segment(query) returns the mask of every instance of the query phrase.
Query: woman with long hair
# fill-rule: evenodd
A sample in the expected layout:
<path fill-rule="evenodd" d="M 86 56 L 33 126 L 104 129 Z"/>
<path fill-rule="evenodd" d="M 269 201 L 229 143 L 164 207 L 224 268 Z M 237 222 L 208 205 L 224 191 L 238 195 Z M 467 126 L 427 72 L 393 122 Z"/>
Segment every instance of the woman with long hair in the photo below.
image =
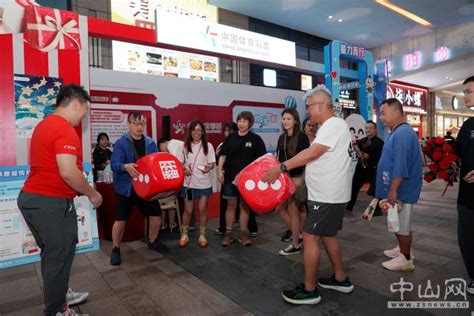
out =
<path fill-rule="evenodd" d="M 193 210 L 194 202 L 198 200 L 199 220 L 200 227 L 199 230 L 199 238 L 198 242 L 200 247 L 203 248 L 207 246 L 208 242 L 206 238 L 207 212 L 208 199 L 212 192 L 212 184 L 210 171 L 214 168 L 216 160 L 214 148 L 210 142 L 208 142 L 205 127 L 202 121 L 198 120 L 194 120 L 190 123 L 182 150 L 178 150 L 178 158 L 183 165 L 185 176 L 184 184 L 180 196 L 184 198 L 184 207 L 182 231 L 181 239 L 179 241 L 179 247 L 185 247 L 189 241 L 189 225 Z"/>
<path fill-rule="evenodd" d="M 308 148 L 310 144 L 307 136 L 301 130 L 301 125 L 299 115 L 295 109 L 289 108 L 282 111 L 282 124 L 283 132 L 278 139 L 277 150 L 277 159 L 281 162 L 287 161 L 304 149 Z M 304 212 L 300 212 L 299 207 L 291 195 L 286 201 L 277 206 L 276 211 L 288 228 L 291 233 L 291 237 L 282 238 L 282 241 L 292 241 L 290 245 L 278 253 L 283 256 L 299 253 L 302 245 L 300 238 L 301 226 L 304 219 Z M 304 171 L 304 167 L 291 169 L 290 175 L 296 187 L 301 184 Z"/>

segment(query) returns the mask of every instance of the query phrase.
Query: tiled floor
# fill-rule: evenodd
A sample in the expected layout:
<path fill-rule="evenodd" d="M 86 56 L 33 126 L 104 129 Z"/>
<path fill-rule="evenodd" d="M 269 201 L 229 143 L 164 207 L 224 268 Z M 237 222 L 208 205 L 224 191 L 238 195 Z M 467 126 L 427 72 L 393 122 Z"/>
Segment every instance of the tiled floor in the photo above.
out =
<path fill-rule="evenodd" d="M 280 220 L 273 214 L 258 217 L 260 232 L 252 247 L 246 249 L 237 243 L 224 250 L 220 246 L 220 237 L 209 234 L 210 246 L 201 250 L 197 245 L 196 236 L 191 236 L 191 243 L 183 250 L 177 246 L 178 235 L 165 232 L 161 237 L 171 248 L 170 253 L 164 256 L 146 249 L 145 244 L 139 241 L 124 244 L 122 248 L 123 264 L 119 267 L 114 267 L 109 264 L 110 241 L 102 241 L 100 251 L 79 255 L 75 258 L 70 284 L 74 289 L 90 292 L 90 300 L 74 309 L 78 312 L 93 315 L 337 315 L 470 315 L 474 309 L 474 297 L 468 295 L 469 309 L 387 309 L 387 301 L 400 300 L 400 293 L 390 292 L 390 285 L 403 279 L 413 284 L 413 291 L 405 293 L 405 300 L 420 301 L 437 300 L 418 297 L 419 286 L 423 296 L 429 280 L 434 290 L 440 285 L 440 296 L 444 300 L 445 280 L 452 278 L 467 278 L 457 244 L 455 199 L 458 188 L 449 188 L 445 197 L 441 197 L 442 183 L 424 184 L 421 200 L 415 208 L 413 220 L 415 265 L 415 272 L 394 272 L 382 269 L 381 263 L 385 260 L 381 252 L 394 246 L 394 236 L 387 231 L 385 217 L 376 217 L 371 223 L 360 219 L 361 210 L 370 202 L 365 193 L 360 193 L 360 202 L 356 205 L 354 213 L 347 213 L 339 238 L 342 245 L 344 264 L 355 286 L 354 292 L 348 295 L 321 289 L 322 302 L 315 306 L 295 306 L 285 303 L 280 296 L 281 289 L 302 281 L 303 271 L 301 255 L 282 257 L 276 253 L 286 245 L 279 240 L 284 229 Z M 0 315 L 40 315 L 42 310 L 42 295 L 39 263 L 0 271 Z M 320 271 L 323 277 L 331 273 L 329 260 L 323 252 Z M 451 294 L 446 301 L 463 301 L 462 297 Z M 209 223 L 210 228 L 216 228 L 216 220 Z"/>

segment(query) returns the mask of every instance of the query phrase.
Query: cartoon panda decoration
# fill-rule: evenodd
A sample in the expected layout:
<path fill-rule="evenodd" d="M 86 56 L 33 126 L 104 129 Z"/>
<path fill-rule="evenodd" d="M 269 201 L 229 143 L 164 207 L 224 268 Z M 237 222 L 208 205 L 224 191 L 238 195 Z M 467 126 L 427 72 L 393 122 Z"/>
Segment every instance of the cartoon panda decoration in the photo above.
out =
<path fill-rule="evenodd" d="M 373 92 L 375 85 L 374 81 L 371 77 L 370 74 L 369 76 L 366 80 L 365 84 L 366 86 L 366 90 L 368 94 L 369 92 L 369 94 Z"/>
<path fill-rule="evenodd" d="M 353 141 L 359 140 L 365 137 L 365 126 L 366 122 L 364 118 L 359 114 L 350 114 L 346 119 L 346 121 L 349 126 L 351 133 L 352 133 Z"/>

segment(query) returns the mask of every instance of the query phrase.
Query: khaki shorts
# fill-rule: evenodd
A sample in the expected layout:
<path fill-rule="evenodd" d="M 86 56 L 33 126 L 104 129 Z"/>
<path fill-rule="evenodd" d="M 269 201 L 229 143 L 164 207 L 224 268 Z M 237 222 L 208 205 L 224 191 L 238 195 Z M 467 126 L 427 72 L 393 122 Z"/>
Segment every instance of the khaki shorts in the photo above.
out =
<path fill-rule="evenodd" d="M 413 204 L 410 204 L 404 203 L 402 209 L 398 214 L 399 217 L 400 229 L 398 233 L 395 234 L 399 235 L 403 235 L 406 236 L 410 235 L 411 229 L 411 215 L 413 207 Z"/>

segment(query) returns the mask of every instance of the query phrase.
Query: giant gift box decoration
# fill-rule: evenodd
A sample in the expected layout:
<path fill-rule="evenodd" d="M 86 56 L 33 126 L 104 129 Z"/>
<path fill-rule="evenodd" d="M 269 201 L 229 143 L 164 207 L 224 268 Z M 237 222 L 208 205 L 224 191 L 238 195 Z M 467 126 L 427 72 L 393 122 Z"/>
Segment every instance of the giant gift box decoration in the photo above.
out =
<path fill-rule="evenodd" d="M 70 11 L 66 11 L 45 7 L 29 5 L 25 11 L 26 23 L 26 30 L 25 38 L 29 44 L 41 51 L 49 51 L 55 49 L 59 49 L 80 50 L 81 44 L 79 30 L 78 14 Z"/>
<path fill-rule="evenodd" d="M 184 174 L 182 166 L 175 156 L 171 154 L 163 152 L 150 154 L 137 160 L 136 164 L 138 165 L 137 169 L 140 174 L 138 178 L 134 178 L 132 182 L 134 189 L 138 196 L 146 200 L 152 200 L 169 196 L 174 194 L 181 190 L 184 180 Z"/>
<path fill-rule="evenodd" d="M 280 164 L 272 154 L 267 154 L 262 156 L 243 169 L 236 177 L 235 181 L 240 193 L 245 201 L 250 207 L 253 210 L 260 213 L 265 213 L 269 212 L 278 205 L 284 201 L 292 194 L 295 192 L 295 187 L 291 179 L 287 173 L 282 173 L 278 179 L 272 184 L 265 183 L 261 180 L 270 167 Z"/>
<path fill-rule="evenodd" d="M 81 49 L 80 43 L 87 43 L 88 33 L 88 18 L 72 13 L 36 6 L 27 6 L 34 1 L 26 0 L 18 1 L 18 6 L 12 8 L 13 1 L 0 1 L 0 10 L 7 14 L 9 24 L 0 31 L 0 119 L 0 148 L 0 185 L 8 195 L 0 194 L 0 217 L 9 218 L 21 224 L 11 227 L 16 234 L 0 234 L 0 246 L 2 254 L 0 258 L 0 269 L 41 260 L 38 253 L 23 250 L 23 244 L 30 246 L 32 237 L 23 220 L 16 204 L 16 198 L 29 172 L 29 146 L 32 136 L 21 132 L 21 126 L 16 124 L 23 118 L 21 114 L 27 109 L 34 113 L 38 110 L 37 104 L 46 107 L 52 104 L 51 94 L 35 96 L 34 103 L 32 89 L 36 91 L 43 90 L 48 81 L 79 84 L 89 89 L 89 54 L 87 45 Z M 77 253 L 100 249 L 97 228 L 96 212 L 86 197 L 78 197 L 74 201 L 78 215 L 78 243 L 76 249 Z M 91 155 L 90 130 L 87 117 L 76 129 L 82 144 L 84 170 L 86 174 L 91 171 L 90 159 Z M 14 80 L 39 80 L 38 83 L 29 88 L 25 86 L 19 102 L 15 102 L 17 87 Z M 21 26 L 29 18 L 29 23 L 44 25 L 34 30 L 25 31 Z M 26 10 L 32 14 L 42 14 L 42 18 L 38 20 L 35 15 L 26 17 Z M 45 112 L 34 117 L 43 118 L 49 113 Z M 51 93 L 57 93 L 56 88 L 51 88 Z M 92 183 L 92 174 L 87 178 Z"/>

